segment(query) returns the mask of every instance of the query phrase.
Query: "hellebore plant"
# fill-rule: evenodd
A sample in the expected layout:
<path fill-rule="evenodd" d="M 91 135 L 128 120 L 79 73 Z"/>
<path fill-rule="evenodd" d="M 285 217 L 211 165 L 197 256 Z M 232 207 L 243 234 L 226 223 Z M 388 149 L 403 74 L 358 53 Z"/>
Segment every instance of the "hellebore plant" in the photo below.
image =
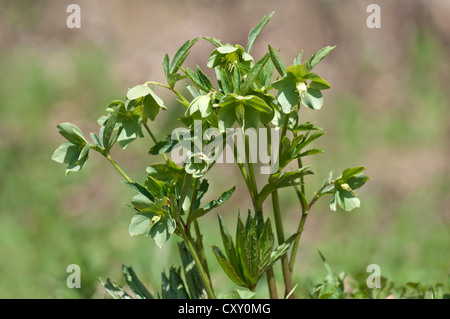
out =
<path fill-rule="evenodd" d="M 250 54 L 255 41 L 274 13 L 266 17 L 250 32 L 246 49 L 239 45 L 222 44 L 219 39 L 208 37 L 197 38 L 185 42 L 171 60 L 166 53 L 162 62 L 167 84 L 151 81 L 129 88 L 125 99 L 111 102 L 106 108 L 107 114 L 98 120 L 99 133 L 90 133 L 91 141 L 87 140 L 79 128 L 69 122 L 56 126 L 66 141 L 53 153 L 53 160 L 67 165 L 66 174 L 78 171 L 84 166 L 91 150 L 102 154 L 125 179 L 124 183 L 136 192 L 129 206 L 134 212 L 129 228 L 130 235 L 149 236 L 160 248 L 175 235 L 180 239 L 179 248 L 182 267 L 170 269 L 169 275 L 163 272 L 160 298 L 217 298 L 206 255 L 213 254 L 227 276 L 237 285 L 248 289 L 247 293 L 237 289 L 239 296 L 253 296 L 260 277 L 266 275 L 270 298 L 278 298 L 273 267 L 276 263 L 281 262 L 285 290 L 282 296 L 294 298 L 294 287 L 292 279 L 298 247 L 308 214 L 319 198 L 330 194 L 330 209 L 335 212 L 338 206 L 345 211 L 350 211 L 361 205 L 355 191 L 368 180 L 363 167 L 347 168 L 335 179 L 332 173 L 310 200 L 306 196 L 306 176 L 313 174 L 311 167 L 302 164 L 304 157 L 324 152 L 318 148 L 306 148 L 326 132 L 311 122 L 302 123 L 299 114 L 302 106 L 315 110 L 321 109 L 323 102 L 322 91 L 330 88 L 330 84 L 312 70 L 335 48 L 330 46 L 324 47 L 302 63 L 302 51 L 294 60 L 292 65 L 286 67 L 276 50 L 269 45 L 267 53 L 258 61 Z M 219 224 L 224 252 L 215 244 L 211 251 L 205 250 L 199 220 L 231 198 L 235 187 L 225 191 L 215 200 L 205 204 L 202 200 L 210 185 L 205 177 L 212 168 L 221 170 L 217 160 L 222 151 L 206 152 L 206 146 L 222 146 L 229 137 L 228 133 L 234 126 L 242 132 L 257 128 L 274 129 L 280 133 L 276 142 L 271 134 L 263 134 L 268 152 L 275 153 L 276 168 L 267 175 L 265 185 L 257 185 L 254 165 L 256 156 L 250 152 L 254 146 L 248 134 L 244 138 L 245 155 L 241 156 L 236 146 L 232 150 L 253 204 L 244 223 L 239 214 L 237 218 L 237 229 L 234 241 L 219 215 Z M 146 135 L 152 140 L 150 155 L 161 156 L 164 162 L 146 167 L 145 182 L 141 184 L 130 178 L 112 158 L 110 152 L 117 143 L 123 150 L 135 140 Z M 167 89 L 174 93 L 185 112 L 179 122 L 189 134 L 170 134 L 158 142 L 151 130 L 160 111 L 166 109 L 164 102 L 155 92 L 156 87 Z M 285 237 L 278 191 L 283 188 L 293 188 L 299 200 L 299 218 L 297 232 Z M 214 71 L 214 81 L 199 67 L 193 70 L 183 66 L 193 45 L 203 38 L 214 46 L 206 65 Z M 154 298 L 141 283 L 131 267 L 123 266 L 124 276 L 136 298 Z M 103 283 L 114 298 L 132 298 L 123 289 L 109 280 Z M 263 204 L 270 195 L 272 204 L 276 239 L 267 212 L 263 212 Z M 168 154 L 179 148 L 187 150 L 182 163 L 178 164 Z M 215 132 L 215 139 L 198 139 L 197 133 L 208 135 Z M 185 82 L 186 94 L 174 87 L 181 81 Z M 295 162 L 296 170 L 286 169 L 291 162 Z M 200 133 L 195 127 L 195 123 L 200 123 Z M 272 145 L 280 145 L 273 151 Z"/>

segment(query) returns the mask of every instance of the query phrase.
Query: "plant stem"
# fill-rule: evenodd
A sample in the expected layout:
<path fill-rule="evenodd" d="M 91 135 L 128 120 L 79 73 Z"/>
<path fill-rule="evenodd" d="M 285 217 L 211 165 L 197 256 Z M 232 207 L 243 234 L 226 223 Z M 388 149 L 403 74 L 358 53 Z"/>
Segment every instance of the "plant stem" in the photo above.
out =
<path fill-rule="evenodd" d="M 200 274 L 201 278 L 206 290 L 209 299 L 216 299 L 209 277 L 205 270 L 201 261 L 194 243 L 192 239 L 186 232 L 183 226 L 181 224 L 179 228 L 179 229 L 181 236 L 185 242 L 196 264 Z"/>
<path fill-rule="evenodd" d="M 167 89 L 171 91 L 177 95 L 180 99 L 182 101 L 189 104 L 189 101 L 185 98 L 177 91 L 173 88 L 167 85 L 165 85 L 161 83 L 153 81 L 148 81 L 144 84 L 149 85 L 154 85 L 162 87 Z"/>
<path fill-rule="evenodd" d="M 280 206 L 278 192 L 276 189 L 272 194 L 272 199 L 274 215 L 277 234 L 279 244 L 282 244 L 285 240 L 283 227 L 280 209 Z M 284 254 L 281 259 L 283 277 L 285 285 L 285 297 L 292 291 L 293 287 L 292 283 L 291 272 L 289 266 L 288 258 L 286 254 Z M 288 299 L 295 299 L 293 292 Z"/>
<path fill-rule="evenodd" d="M 301 196 L 304 196 L 304 193 L 299 193 L 302 191 L 296 188 L 297 195 L 300 201 L 302 209 L 302 216 L 297 229 L 298 236 L 295 240 L 291 254 L 290 262 L 289 263 L 289 267 L 292 273 L 294 267 L 296 255 L 298 248 L 301 236 L 303 232 L 305 223 L 311 208 L 320 197 L 321 191 L 336 181 L 332 180 L 322 186 L 309 203 L 306 207 L 302 203 Z"/>
<path fill-rule="evenodd" d="M 234 156 L 236 160 L 238 166 L 248 189 L 252 200 L 253 205 L 255 205 L 255 196 L 252 190 L 251 182 L 249 176 L 249 174 L 246 168 L 244 163 L 242 162 L 240 157 L 239 156 L 236 144 L 234 143 L 233 142 L 234 150 Z"/>
<path fill-rule="evenodd" d="M 203 236 L 200 231 L 200 226 L 199 228 L 198 220 L 194 220 L 194 227 L 196 235 L 196 242 L 199 249 L 199 251 L 202 263 L 206 273 L 209 279 L 211 279 L 211 278 L 207 261 L 203 243 Z"/>
<path fill-rule="evenodd" d="M 132 183 L 134 182 L 128 176 L 120 167 L 111 157 L 108 153 L 107 155 L 104 155 L 109 161 L 116 169 L 125 179 L 127 182 Z"/>
<path fill-rule="evenodd" d="M 159 142 L 157 140 L 151 131 L 147 124 L 148 123 L 143 123 L 144 127 L 149 134 L 155 145 L 156 144 Z M 165 154 L 160 154 L 167 163 L 168 159 L 166 155 Z"/>
<path fill-rule="evenodd" d="M 268 284 L 269 292 L 270 299 L 278 299 L 275 277 L 273 269 L 273 267 L 270 267 L 270 268 L 266 270 L 266 275 Z"/>
<path fill-rule="evenodd" d="M 253 194 L 254 194 L 254 198 L 256 198 L 258 194 L 257 186 L 256 181 L 253 164 L 251 161 L 252 161 L 249 151 L 250 147 L 249 146 L 249 139 L 248 135 L 245 135 L 245 146 L 246 160 L 248 168 L 249 174 L 249 178 Z"/>

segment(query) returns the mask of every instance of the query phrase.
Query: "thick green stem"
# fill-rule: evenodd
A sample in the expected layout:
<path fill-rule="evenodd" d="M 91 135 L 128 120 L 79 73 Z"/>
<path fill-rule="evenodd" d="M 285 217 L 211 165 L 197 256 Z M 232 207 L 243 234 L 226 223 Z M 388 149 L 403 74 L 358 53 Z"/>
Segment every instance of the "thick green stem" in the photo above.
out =
<path fill-rule="evenodd" d="M 252 203 L 255 204 L 255 195 L 252 190 L 251 181 L 249 177 L 249 174 L 245 166 L 245 163 L 243 163 L 238 153 L 237 147 L 235 143 L 234 145 L 234 156 L 241 173 L 248 189 L 252 200 Z"/>
<path fill-rule="evenodd" d="M 132 183 L 133 183 L 132 179 L 128 177 L 128 176 L 120 167 L 111 157 L 108 153 L 107 155 L 104 155 L 109 161 L 116 169 L 125 179 L 127 182 Z"/>
<path fill-rule="evenodd" d="M 269 267 L 271 268 L 267 269 L 266 274 L 268 284 L 269 292 L 270 299 L 278 299 L 275 276 L 274 274 L 273 267 Z"/>
<path fill-rule="evenodd" d="M 200 274 L 201 278 L 206 290 L 209 299 L 214 299 L 216 298 L 208 275 L 204 268 L 194 243 L 192 239 L 186 232 L 183 226 L 181 224 L 178 228 L 181 236 L 185 242 L 196 264 Z"/>
<path fill-rule="evenodd" d="M 198 220 L 194 220 L 194 227 L 196 235 L 196 241 L 203 266 L 209 279 L 211 279 L 211 278 L 207 261 L 204 247 L 203 242 L 203 236 L 200 231 L 200 226 L 199 228 Z"/>
<path fill-rule="evenodd" d="M 280 206 L 278 192 L 276 189 L 272 194 L 272 199 L 274 215 L 277 234 L 278 239 L 278 243 L 280 244 L 284 243 L 285 240 L 283 227 L 280 209 Z M 293 287 L 291 273 L 289 266 L 288 258 L 286 254 L 284 254 L 281 259 L 283 277 L 285 285 L 285 297 L 292 291 Z M 293 293 L 291 293 L 288 299 L 293 299 L 295 298 Z"/>
<path fill-rule="evenodd" d="M 253 164 L 252 161 L 249 151 L 250 147 L 249 146 L 249 139 L 248 135 L 245 135 L 245 146 L 246 160 L 248 168 L 249 174 L 249 178 L 253 194 L 256 199 L 258 192 L 256 181 Z"/>

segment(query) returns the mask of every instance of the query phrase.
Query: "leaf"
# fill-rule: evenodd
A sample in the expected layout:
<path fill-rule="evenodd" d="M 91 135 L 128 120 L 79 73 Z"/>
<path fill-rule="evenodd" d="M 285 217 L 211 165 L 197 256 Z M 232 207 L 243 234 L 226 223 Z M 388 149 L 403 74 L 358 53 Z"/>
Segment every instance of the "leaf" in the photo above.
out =
<path fill-rule="evenodd" d="M 55 151 L 52 156 L 52 160 L 53 160 L 59 163 L 64 163 L 68 164 L 73 163 L 77 161 L 80 154 L 80 146 L 72 143 L 70 142 L 66 142 L 62 144 L 55 150 Z"/>
<path fill-rule="evenodd" d="M 185 173 L 184 168 L 180 167 L 172 161 L 173 160 L 168 159 L 167 163 L 160 163 L 154 164 L 146 168 L 147 174 L 151 176 L 157 180 L 162 181 L 166 183 L 175 183 L 183 180 Z"/>
<path fill-rule="evenodd" d="M 230 263 L 238 274 L 241 275 L 239 264 L 237 260 L 237 258 L 235 248 L 232 237 L 231 236 L 223 223 L 223 221 L 220 215 L 218 215 L 221 234 L 222 240 L 224 247 L 225 252 Z"/>
<path fill-rule="evenodd" d="M 163 271 L 161 281 L 162 299 L 188 299 L 189 297 L 186 290 L 182 279 L 180 275 L 180 270 L 173 267 L 171 267 L 169 273 L 169 278 Z"/>
<path fill-rule="evenodd" d="M 123 182 L 130 187 L 138 193 L 146 197 L 152 201 L 153 203 L 155 199 L 155 198 L 145 187 L 141 185 L 136 182 Z"/>
<path fill-rule="evenodd" d="M 279 188 L 291 186 L 298 184 L 300 182 L 296 181 L 300 177 L 311 174 L 313 173 L 307 169 L 311 166 L 304 166 L 298 170 L 289 172 L 284 174 L 278 173 L 270 176 L 268 183 L 261 190 L 256 199 L 255 206 L 260 207 L 266 198 L 275 190 Z"/>
<path fill-rule="evenodd" d="M 134 299 L 124 291 L 122 287 L 119 286 L 113 282 L 111 282 L 109 278 L 105 280 L 107 281 L 105 282 L 100 281 L 103 286 L 114 299 Z"/>
<path fill-rule="evenodd" d="M 359 173 L 347 179 L 346 182 L 350 187 L 353 190 L 355 190 L 363 186 L 370 178 L 365 175 L 366 174 Z"/>
<path fill-rule="evenodd" d="M 105 146 L 106 152 L 109 152 L 114 143 L 114 139 L 111 139 L 112 134 L 115 128 L 118 116 L 119 116 L 120 108 L 119 106 L 116 106 L 112 108 L 112 113 L 110 113 L 104 126 L 102 127 L 104 128 L 101 132 L 101 136 L 103 145 Z"/>
<path fill-rule="evenodd" d="M 286 253 L 297 236 L 298 234 L 296 233 L 291 236 L 281 244 L 272 252 L 268 265 L 266 266 L 267 268 L 271 266 L 272 265 Z"/>
<path fill-rule="evenodd" d="M 305 131 L 318 130 L 322 130 L 324 129 L 320 127 L 315 125 L 315 124 L 310 122 L 306 122 L 299 125 L 294 129 L 295 134 L 296 133 L 300 131 Z"/>
<path fill-rule="evenodd" d="M 313 68 L 335 48 L 337 46 L 328 46 L 321 49 L 311 56 L 309 60 L 307 62 L 312 70 L 312 68 Z"/>
<path fill-rule="evenodd" d="M 252 263 L 249 243 L 246 235 L 245 228 L 242 221 L 240 217 L 238 217 L 236 232 L 236 247 L 235 245 L 236 256 L 242 272 L 242 279 L 246 284 L 249 288 L 254 285 L 257 278 L 253 278 L 252 273 Z"/>
<path fill-rule="evenodd" d="M 241 300 L 242 299 L 251 299 L 255 297 L 256 295 L 256 293 L 252 291 L 248 290 L 235 289 L 235 291 Z"/>
<path fill-rule="evenodd" d="M 180 142 L 176 139 L 172 139 L 172 135 L 170 134 L 151 147 L 149 153 L 153 155 L 158 155 L 167 153 L 171 152 L 174 147 Z"/>
<path fill-rule="evenodd" d="M 201 277 L 196 264 L 189 251 L 186 247 L 185 242 L 180 242 L 178 246 L 183 267 L 184 276 L 186 280 L 186 283 L 188 290 L 191 299 L 203 299 L 204 294 L 205 290 Z"/>
<path fill-rule="evenodd" d="M 195 220 L 196 219 L 206 214 L 212 210 L 220 206 L 224 203 L 230 198 L 233 193 L 235 189 L 235 186 L 230 189 L 221 194 L 221 195 L 218 200 L 214 200 L 210 202 L 203 207 L 199 209 L 192 211 L 188 218 L 187 224 L 188 223 L 189 224 Z"/>
<path fill-rule="evenodd" d="M 263 58 L 262 58 L 252 67 L 250 71 L 247 75 L 245 80 L 241 87 L 241 91 L 240 89 L 242 95 L 246 95 L 248 91 L 251 87 L 253 83 L 263 69 L 265 65 L 269 59 L 270 55 L 266 53 Z"/>
<path fill-rule="evenodd" d="M 133 141 L 139 136 L 143 136 L 141 129 L 141 115 L 134 112 L 128 112 L 128 113 L 121 122 L 122 128 L 121 132 L 118 136 L 117 140 L 119 144 L 123 149 L 127 147 L 129 143 Z"/>
<path fill-rule="evenodd" d="M 310 73 L 303 77 L 306 79 L 311 80 L 311 82 L 309 85 L 310 88 L 316 90 L 323 90 L 328 89 L 332 86 L 330 84 L 318 75 L 314 73 Z"/>
<path fill-rule="evenodd" d="M 323 153 L 324 153 L 324 150 L 323 149 L 315 148 L 313 149 L 311 149 L 304 152 L 298 155 L 298 157 L 302 157 L 312 155 Z"/>
<path fill-rule="evenodd" d="M 215 90 L 212 84 L 212 82 L 206 74 L 201 70 L 199 66 L 197 66 L 196 71 L 197 69 L 198 78 L 203 87 L 204 87 L 208 90 L 206 91 Z"/>
<path fill-rule="evenodd" d="M 211 90 L 210 89 L 208 86 L 205 86 L 204 78 L 202 81 L 197 73 L 188 68 L 184 69 L 183 70 L 183 71 L 193 83 L 195 86 L 204 92 L 207 93 Z"/>
<path fill-rule="evenodd" d="M 274 49 L 269 45 L 269 47 L 268 45 L 270 57 L 273 63 L 279 74 L 283 77 L 287 74 L 286 67 L 285 65 L 280 58 L 277 51 Z"/>
<path fill-rule="evenodd" d="M 173 74 L 177 72 L 181 66 L 184 61 L 187 57 L 189 53 L 190 48 L 199 40 L 199 38 L 195 38 L 191 41 L 186 41 L 179 49 L 176 53 L 173 59 L 169 70 L 170 74 Z"/>
<path fill-rule="evenodd" d="M 222 45 L 219 39 L 212 37 L 208 37 L 202 36 L 204 37 L 200 37 L 202 38 L 209 42 L 217 47 L 223 46 Z"/>
<path fill-rule="evenodd" d="M 58 125 L 57 126 L 58 132 L 71 143 L 84 146 L 87 142 L 82 133 L 80 129 L 75 125 L 71 123 L 66 122 Z"/>
<path fill-rule="evenodd" d="M 135 273 L 131 266 L 129 267 L 122 265 L 122 269 L 123 275 L 127 283 L 128 284 L 135 295 L 137 299 L 154 299 L 152 295 L 147 289 L 141 282 Z"/>
<path fill-rule="evenodd" d="M 299 104 L 300 100 L 298 92 L 296 90 L 295 84 L 291 84 L 286 86 L 279 90 L 277 98 L 278 101 L 284 114 L 288 114 L 291 113 L 292 109 L 293 108 Z"/>
<path fill-rule="evenodd" d="M 302 58 L 303 54 L 303 50 L 302 49 L 298 56 L 294 59 L 293 64 L 294 65 L 300 65 L 301 63 Z"/>
<path fill-rule="evenodd" d="M 240 277 L 236 272 L 236 271 L 230 263 L 225 257 L 218 247 L 213 245 L 211 247 L 215 256 L 219 263 L 222 268 L 228 277 L 229 278 L 236 284 L 240 286 L 246 287 L 247 285 Z"/>
<path fill-rule="evenodd" d="M 247 52 L 250 53 L 255 41 L 263 29 L 273 16 L 274 12 L 273 12 L 268 15 L 269 16 L 264 16 L 261 22 L 255 27 L 250 31 L 248 38 L 247 48 Z"/>

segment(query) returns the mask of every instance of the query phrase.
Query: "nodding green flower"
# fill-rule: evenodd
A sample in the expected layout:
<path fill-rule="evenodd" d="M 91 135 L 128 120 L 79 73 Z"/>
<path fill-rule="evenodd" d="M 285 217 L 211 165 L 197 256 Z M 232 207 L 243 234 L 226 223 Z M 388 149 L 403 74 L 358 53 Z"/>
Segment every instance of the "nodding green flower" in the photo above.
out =
<path fill-rule="evenodd" d="M 244 48 L 239 45 L 234 46 L 227 44 L 216 48 L 211 54 L 208 61 L 207 66 L 211 68 L 219 67 L 225 70 L 231 71 L 237 66 L 242 70 L 246 71 L 250 70 L 253 63 L 254 62 L 252 56 L 245 52 Z"/>
<path fill-rule="evenodd" d="M 316 110 L 322 108 L 323 100 L 321 91 L 330 88 L 330 85 L 318 75 L 310 72 L 311 69 L 306 62 L 305 64 L 291 66 L 287 67 L 285 76 L 279 80 L 273 83 L 273 87 L 279 90 L 279 93 L 277 99 L 281 106 L 283 113 L 288 114 L 292 111 L 293 108 L 298 106 L 300 102 L 307 107 Z"/>
<path fill-rule="evenodd" d="M 211 114 L 212 110 L 212 106 L 214 99 L 214 94 L 210 92 L 210 93 L 196 97 L 190 104 L 185 114 L 187 116 L 191 116 L 198 112 L 200 114 L 201 118 L 206 118 Z"/>
<path fill-rule="evenodd" d="M 363 186 L 369 179 L 366 175 L 362 173 L 364 171 L 364 167 L 356 167 L 344 170 L 334 183 L 334 189 L 332 198 L 330 202 L 330 208 L 332 211 L 336 211 L 337 203 L 344 211 L 350 211 L 360 206 L 360 201 L 357 194 L 353 191 Z"/>
<path fill-rule="evenodd" d="M 189 160 L 185 167 L 185 171 L 189 174 L 191 174 L 195 178 L 199 178 L 203 176 L 207 172 L 209 168 L 212 163 L 212 160 L 205 155 L 204 153 L 200 152 L 201 153 L 196 153 L 190 156 Z"/>
<path fill-rule="evenodd" d="M 234 124 L 237 121 L 242 128 L 256 128 L 260 121 L 260 116 L 263 114 L 270 114 L 273 110 L 264 100 L 254 95 L 242 96 L 232 93 L 230 93 L 222 98 L 219 104 L 220 109 L 218 113 L 218 126 L 220 131 L 225 132 L 227 128 L 231 128 Z"/>

